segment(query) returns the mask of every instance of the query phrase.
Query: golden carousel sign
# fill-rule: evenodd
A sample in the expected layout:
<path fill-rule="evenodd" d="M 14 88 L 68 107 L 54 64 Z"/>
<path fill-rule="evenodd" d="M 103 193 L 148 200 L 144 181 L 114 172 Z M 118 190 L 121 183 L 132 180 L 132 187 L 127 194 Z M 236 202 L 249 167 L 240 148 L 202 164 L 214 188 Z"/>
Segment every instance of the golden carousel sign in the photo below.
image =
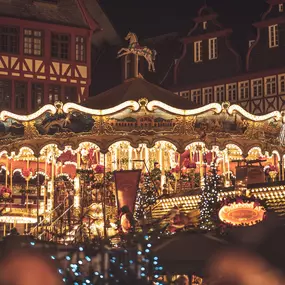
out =
<path fill-rule="evenodd" d="M 264 220 L 266 211 L 261 201 L 253 197 L 237 197 L 232 199 L 228 198 L 223 204 L 224 204 L 219 211 L 219 219 L 223 222 L 230 225 L 235 226 L 249 226 L 254 225 Z"/>

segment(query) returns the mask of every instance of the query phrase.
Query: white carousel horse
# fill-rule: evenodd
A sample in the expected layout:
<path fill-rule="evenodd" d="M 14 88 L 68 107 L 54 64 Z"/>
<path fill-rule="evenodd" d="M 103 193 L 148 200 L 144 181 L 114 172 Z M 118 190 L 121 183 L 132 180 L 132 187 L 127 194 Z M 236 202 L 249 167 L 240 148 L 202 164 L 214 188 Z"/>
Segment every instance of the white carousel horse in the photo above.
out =
<path fill-rule="evenodd" d="M 139 56 L 143 56 L 146 60 L 148 63 L 148 70 L 154 72 L 155 70 L 154 63 L 157 53 L 155 50 L 152 50 L 145 46 L 140 46 L 138 42 L 137 36 L 133 33 L 129 32 L 125 38 L 125 40 L 129 40 L 129 46 L 126 48 L 121 48 L 118 52 L 118 56 L 116 57 L 120 57 L 131 53 Z"/>

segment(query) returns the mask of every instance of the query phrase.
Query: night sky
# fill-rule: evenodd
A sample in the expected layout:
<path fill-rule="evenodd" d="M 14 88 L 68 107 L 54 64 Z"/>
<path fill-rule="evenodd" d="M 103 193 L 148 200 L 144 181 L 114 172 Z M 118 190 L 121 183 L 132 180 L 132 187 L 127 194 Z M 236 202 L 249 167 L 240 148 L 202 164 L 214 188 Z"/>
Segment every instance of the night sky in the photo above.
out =
<path fill-rule="evenodd" d="M 262 13 L 266 11 L 268 4 L 263 0 L 175 0 L 98 0 L 100 4 L 110 19 L 119 34 L 123 36 L 129 31 L 135 32 L 141 38 L 146 38 L 173 32 L 187 33 L 191 27 L 192 23 L 191 19 L 196 16 L 199 8 L 206 2 L 208 6 L 212 7 L 219 15 L 219 20 L 224 26 L 233 28 L 236 37 L 239 38 L 239 34 L 245 34 L 251 30 L 251 23 L 258 21 Z"/>

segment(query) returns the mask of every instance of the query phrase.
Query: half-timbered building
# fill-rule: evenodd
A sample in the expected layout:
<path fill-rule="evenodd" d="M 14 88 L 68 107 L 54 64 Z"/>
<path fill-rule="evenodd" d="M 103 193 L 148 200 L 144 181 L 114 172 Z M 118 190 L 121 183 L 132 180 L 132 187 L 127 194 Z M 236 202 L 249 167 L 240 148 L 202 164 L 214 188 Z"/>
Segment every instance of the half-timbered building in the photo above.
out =
<path fill-rule="evenodd" d="M 0 1 L 0 109 L 10 110 L 19 113 L 29 113 L 48 103 L 60 100 L 64 102 L 68 101 L 77 102 L 85 101 L 89 94 L 89 86 L 91 82 L 91 47 L 92 35 L 101 29 L 99 25 L 85 7 L 88 1 L 66 0 L 37 0 L 33 1 L 23 0 Z"/>

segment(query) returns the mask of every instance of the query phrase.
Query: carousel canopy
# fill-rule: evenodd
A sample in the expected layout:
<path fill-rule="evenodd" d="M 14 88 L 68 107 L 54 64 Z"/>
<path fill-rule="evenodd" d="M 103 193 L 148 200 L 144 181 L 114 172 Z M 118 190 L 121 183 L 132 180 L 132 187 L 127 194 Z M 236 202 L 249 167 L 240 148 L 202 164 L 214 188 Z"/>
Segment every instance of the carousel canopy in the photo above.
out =
<path fill-rule="evenodd" d="M 88 98 L 83 104 L 85 106 L 89 108 L 93 108 L 100 109 L 110 108 L 118 105 L 124 102 L 131 100 L 137 101 L 142 98 L 146 98 L 150 101 L 155 100 L 163 102 L 166 104 L 176 108 L 185 109 L 192 109 L 197 107 L 197 104 L 186 99 L 178 96 L 169 91 L 151 83 L 147 81 L 142 78 L 132 78 L 119 85 L 96 96 Z"/>

